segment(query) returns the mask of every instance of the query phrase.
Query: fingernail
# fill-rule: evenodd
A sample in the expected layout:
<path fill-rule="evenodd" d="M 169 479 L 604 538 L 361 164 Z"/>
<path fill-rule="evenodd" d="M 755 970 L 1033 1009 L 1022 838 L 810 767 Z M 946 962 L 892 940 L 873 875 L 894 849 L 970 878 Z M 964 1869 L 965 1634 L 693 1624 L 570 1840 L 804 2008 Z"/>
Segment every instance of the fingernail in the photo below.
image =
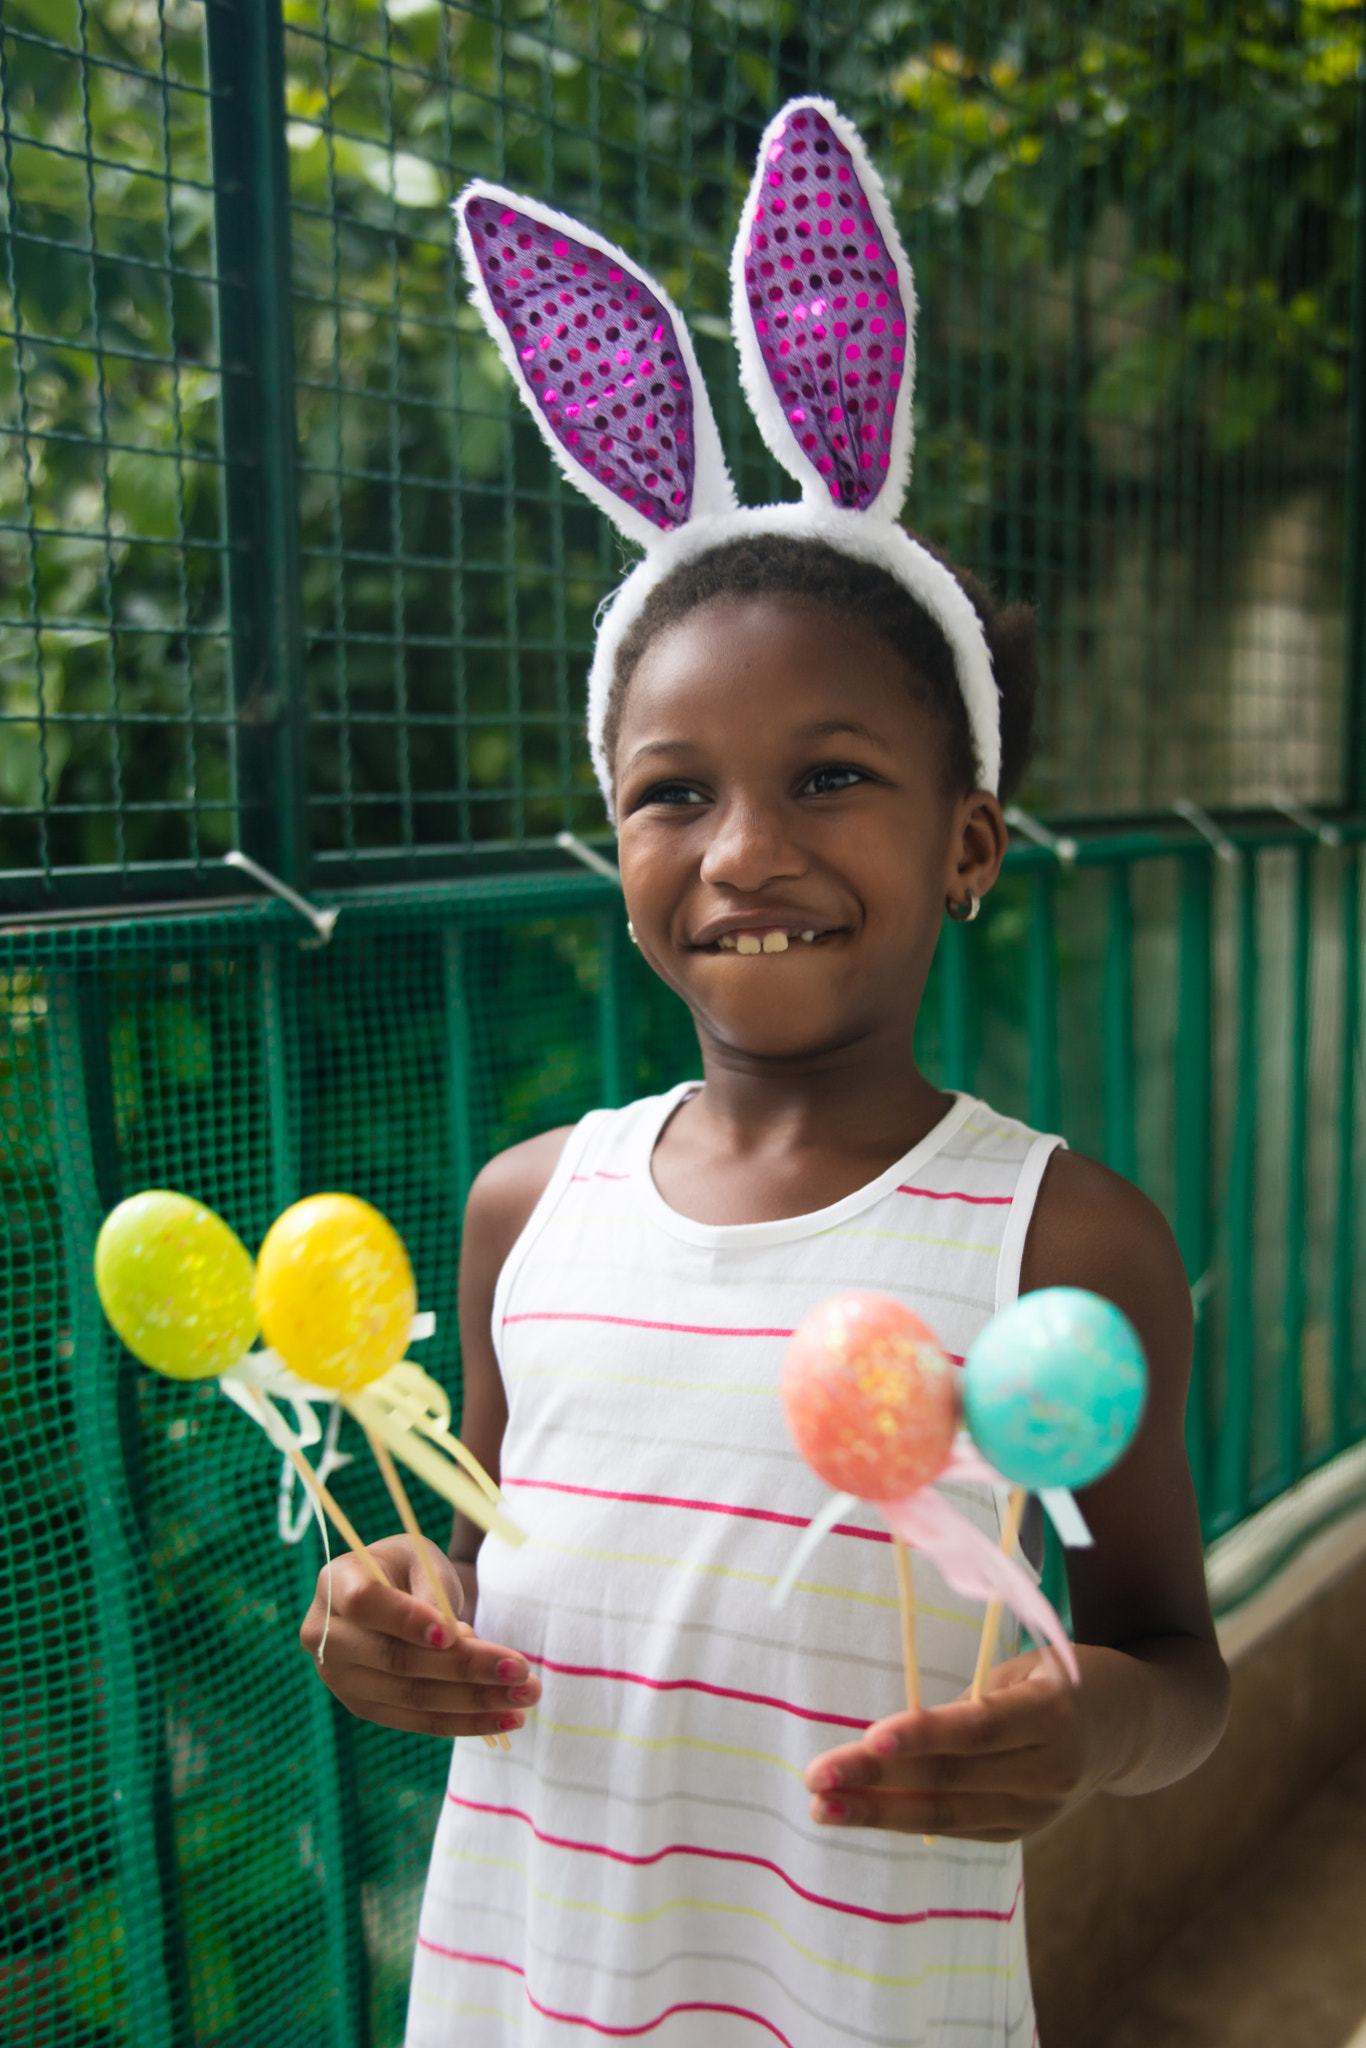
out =
<path fill-rule="evenodd" d="M 821 1820 L 842 1821 L 848 1818 L 849 1810 L 848 1802 L 842 1798 L 826 1796 L 821 1802 Z"/>
<path fill-rule="evenodd" d="M 896 1753 L 899 1745 L 896 1733 L 890 1729 L 882 1728 L 870 1731 L 864 1738 L 865 1747 L 877 1755 L 888 1756 Z"/>
<path fill-rule="evenodd" d="M 532 1688 L 528 1686 L 522 1686 L 510 1691 L 509 1697 L 511 1704 L 519 1706 L 531 1704 L 533 1696 Z"/>
<path fill-rule="evenodd" d="M 429 1646 L 438 1649 L 445 1647 L 446 1637 L 443 1625 L 439 1623 L 433 1623 L 426 1632 L 426 1641 Z"/>
<path fill-rule="evenodd" d="M 505 1657 L 496 1667 L 496 1676 L 499 1681 L 506 1683 L 514 1683 L 523 1680 L 527 1675 L 526 1667 L 518 1660 Z"/>
<path fill-rule="evenodd" d="M 499 1726 L 501 1730 L 510 1732 L 519 1729 L 523 1726 L 523 1716 L 519 1714 L 505 1714 L 499 1717 Z"/>
<path fill-rule="evenodd" d="M 840 1768 L 833 1764 L 827 1764 L 821 1768 L 817 1775 L 813 1789 L 822 1792 L 835 1789 L 841 1784 Z"/>

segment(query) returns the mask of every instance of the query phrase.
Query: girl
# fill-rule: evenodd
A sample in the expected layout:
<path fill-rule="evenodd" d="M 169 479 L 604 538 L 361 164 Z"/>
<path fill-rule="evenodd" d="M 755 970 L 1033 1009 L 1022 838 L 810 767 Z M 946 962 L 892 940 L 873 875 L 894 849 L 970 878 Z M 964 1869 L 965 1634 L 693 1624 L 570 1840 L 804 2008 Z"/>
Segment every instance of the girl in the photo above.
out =
<path fill-rule="evenodd" d="M 1191 1350 L 1190 1294 L 1170 1233 L 1151 1203 L 1116 1176 L 968 1097 L 940 1092 L 915 1067 L 913 1027 L 943 915 L 970 917 L 998 874 L 1007 841 L 1000 800 L 1024 767 L 1034 678 L 1031 627 L 896 526 L 909 455 L 911 282 L 888 209 L 854 134 L 825 102 L 798 101 L 768 131 L 736 252 L 736 317 L 750 398 L 771 445 L 805 485 L 803 505 L 736 509 L 684 328 L 658 287 L 584 229 L 492 187 L 464 195 L 461 234 L 479 302 L 557 455 L 648 551 L 604 620 L 590 684 L 590 736 L 614 819 L 632 936 L 696 1019 L 705 1080 L 517 1145 L 483 1169 L 468 1203 L 460 1277 L 466 1442 L 508 1490 L 534 1540 L 514 1554 L 457 1519 L 446 1584 L 474 1632 L 451 1642 L 405 1538 L 376 1545 L 393 1590 L 337 1561 L 324 1681 L 358 1715 L 447 1738 L 518 1729 L 510 1754 L 457 1745 L 423 1908 L 408 2030 L 409 2048 L 650 2035 L 673 2045 L 1031 2042 L 1019 1840 L 1097 1791 L 1130 1797 L 1189 1773 L 1217 1741 L 1226 1708 L 1181 1430 Z M 781 1613 L 767 1595 L 825 1491 L 790 1446 L 777 1389 L 785 1338 L 816 1303 L 849 1286 L 895 1295 L 924 1316 L 954 1355 L 1019 1291 L 1062 1284 L 1099 1291 L 1131 1316 L 1148 1352 L 1152 1395 L 1135 1447 L 1083 1500 L 1096 1547 L 1068 1555 L 1081 1687 L 1038 1651 L 999 1664 L 983 1701 L 966 1699 L 981 1620 L 922 1563 L 916 1575 L 926 1707 L 904 1711 L 891 1558 L 873 1515 L 842 1525 Z M 982 1489 L 955 1488 L 956 1503 L 994 1533 L 998 1507 Z M 317 1650 L 326 1588 L 301 1633 Z"/>

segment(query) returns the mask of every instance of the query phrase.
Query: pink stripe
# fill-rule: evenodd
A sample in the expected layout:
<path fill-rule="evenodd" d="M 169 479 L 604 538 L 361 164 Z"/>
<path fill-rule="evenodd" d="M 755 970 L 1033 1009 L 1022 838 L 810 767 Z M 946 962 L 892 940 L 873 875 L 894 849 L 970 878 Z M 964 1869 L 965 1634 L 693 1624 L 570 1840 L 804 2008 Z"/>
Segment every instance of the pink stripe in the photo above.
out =
<path fill-rule="evenodd" d="M 505 1316 L 503 1326 L 532 1321 L 591 1323 L 699 1335 L 733 1337 L 787 1338 L 793 1335 L 792 1328 L 738 1328 L 692 1325 L 674 1322 L 649 1320 L 588 1312 L 568 1312 L 538 1311 Z"/>
<path fill-rule="evenodd" d="M 817 1712 L 771 1696 L 717 1686 L 695 1679 L 660 1680 L 620 1669 L 562 1664 L 527 1651 L 523 1654 L 527 1661 L 560 1675 L 613 1680 L 639 1685 L 660 1692 L 687 1690 L 714 1697 L 761 1705 L 782 1711 L 805 1721 L 863 1731 L 873 1724 L 866 1719 Z"/>
<path fill-rule="evenodd" d="M 497 1817 L 515 1818 L 528 1826 L 539 1842 L 577 1853 L 596 1855 L 636 1867 L 648 1867 L 674 1855 L 688 1855 L 710 1860 L 741 1863 L 773 1873 L 801 1899 L 832 1911 L 889 1925 L 911 1925 L 937 1918 L 971 1918 L 1007 1923 L 1014 1917 L 1019 1895 L 1008 1912 L 990 1909 L 924 1909 L 902 1915 L 881 1911 L 819 1895 L 801 1886 L 779 1866 L 765 1858 L 695 1845 L 673 1844 L 647 1855 L 633 1855 L 601 1845 L 545 1834 L 521 1809 L 466 1800 L 448 1792 L 447 1798 L 455 1806 Z"/>
<path fill-rule="evenodd" d="M 419 1936 L 419 1945 L 428 1951 L 450 1959 L 506 1970 L 522 1979 L 524 1995 L 538 2013 L 554 2021 L 585 2027 L 601 2035 L 621 2038 L 636 2037 L 652 2031 L 674 2014 L 685 2012 L 710 2012 L 743 2018 L 763 2027 L 787 2048 L 793 2045 L 776 2025 L 761 2015 L 735 2005 L 704 2001 L 681 2002 L 668 2007 L 654 2019 L 635 2026 L 613 2026 L 597 2022 L 586 2016 L 555 2011 L 537 2000 L 526 1985 L 524 1969 L 510 1960 L 451 1949 Z"/>
<path fill-rule="evenodd" d="M 903 1184 L 896 1191 L 937 1201 L 957 1201 L 975 1205 L 1011 1205 L 1014 1196 L 989 1197 L 972 1195 L 960 1192 L 944 1192 Z"/>
<path fill-rule="evenodd" d="M 562 1482 L 502 1476 L 499 1483 L 504 1487 L 518 1486 L 528 1489 L 553 1491 L 572 1495 L 626 1503 L 655 1505 L 749 1519 L 802 1529 L 807 1527 L 811 1518 L 784 1514 L 779 1512 L 689 1498 L 591 1488 Z M 888 1532 L 837 1524 L 831 1532 L 879 1543 L 892 1541 Z"/>
<path fill-rule="evenodd" d="M 592 1174 L 571 1174 L 571 1182 L 586 1182 L 593 1177 L 609 1181 L 622 1182 L 630 1179 L 630 1174 L 615 1174 L 600 1170 L 594 1170 Z"/>

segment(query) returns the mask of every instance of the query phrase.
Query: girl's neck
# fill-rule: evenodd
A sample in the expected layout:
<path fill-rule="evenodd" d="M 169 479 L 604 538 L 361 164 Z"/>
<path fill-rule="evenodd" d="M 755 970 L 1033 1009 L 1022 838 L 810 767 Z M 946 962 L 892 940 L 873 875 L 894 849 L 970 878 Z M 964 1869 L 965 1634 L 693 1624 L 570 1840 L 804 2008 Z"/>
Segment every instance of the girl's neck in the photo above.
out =
<path fill-rule="evenodd" d="M 716 1224 L 756 1222 L 809 1213 L 829 1206 L 869 1183 L 922 1140 L 948 1112 L 953 1098 L 931 1085 L 907 1054 L 890 1069 L 864 1051 L 803 1064 L 802 1069 L 755 1063 L 703 1042 L 705 1090 L 686 1101 L 661 1132 L 652 1168 L 658 1191 L 671 1206 L 695 1221 Z"/>

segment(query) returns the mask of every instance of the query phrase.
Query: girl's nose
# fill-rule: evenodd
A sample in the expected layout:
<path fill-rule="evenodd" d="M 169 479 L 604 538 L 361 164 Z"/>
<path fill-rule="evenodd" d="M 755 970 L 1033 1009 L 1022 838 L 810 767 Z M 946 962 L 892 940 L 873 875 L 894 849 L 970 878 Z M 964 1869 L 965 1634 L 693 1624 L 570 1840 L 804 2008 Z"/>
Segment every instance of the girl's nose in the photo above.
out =
<path fill-rule="evenodd" d="M 774 810 L 749 802 L 738 802 L 719 808 L 716 822 L 701 863 L 701 878 L 713 886 L 741 893 L 754 893 L 778 881 L 793 880 L 806 872 L 807 858 Z"/>

